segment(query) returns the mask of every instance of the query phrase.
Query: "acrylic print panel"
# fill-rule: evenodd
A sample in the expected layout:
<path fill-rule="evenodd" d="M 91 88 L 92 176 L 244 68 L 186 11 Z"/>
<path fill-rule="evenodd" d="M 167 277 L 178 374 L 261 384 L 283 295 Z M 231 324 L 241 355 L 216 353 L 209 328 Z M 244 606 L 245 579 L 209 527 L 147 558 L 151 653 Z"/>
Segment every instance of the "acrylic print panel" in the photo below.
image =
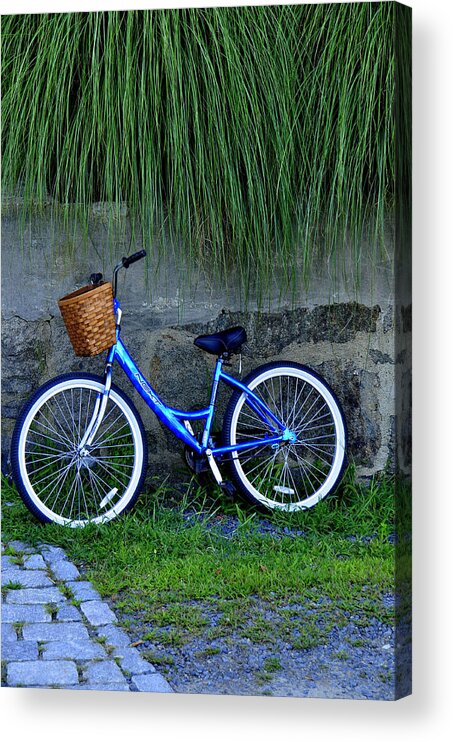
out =
<path fill-rule="evenodd" d="M 2 20 L 3 100 L 3 204 L 2 204 L 2 685 L 93 690 L 394 700 L 411 693 L 411 370 L 410 144 L 411 9 L 395 2 L 5 15 Z M 90 283 L 90 274 L 102 273 L 117 292 L 115 301 L 93 275 L 89 301 L 71 308 L 76 333 L 96 338 L 106 322 L 116 320 L 116 344 L 93 356 L 75 354 L 56 304 L 59 299 Z"/>

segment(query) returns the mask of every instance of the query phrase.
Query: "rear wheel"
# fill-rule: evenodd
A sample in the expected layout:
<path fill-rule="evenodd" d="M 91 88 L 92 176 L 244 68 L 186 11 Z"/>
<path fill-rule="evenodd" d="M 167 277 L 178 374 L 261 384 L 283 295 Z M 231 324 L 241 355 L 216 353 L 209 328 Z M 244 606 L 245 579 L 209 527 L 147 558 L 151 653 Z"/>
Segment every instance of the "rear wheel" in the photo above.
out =
<path fill-rule="evenodd" d="M 82 527 L 89 523 L 99 523 L 111 520 L 132 506 L 140 493 L 146 471 L 147 461 L 146 435 L 139 415 L 130 399 L 117 387 L 112 385 L 103 420 L 90 447 L 79 452 L 80 444 L 92 417 L 96 400 L 105 387 L 102 379 L 88 374 L 71 374 L 55 378 L 36 391 L 20 414 L 13 434 L 11 454 L 13 477 L 24 503 L 39 520 L 74 527 Z"/>
<path fill-rule="evenodd" d="M 234 452 L 230 455 L 230 466 L 233 481 L 243 495 L 254 504 L 266 508 L 295 511 L 311 507 L 335 489 L 344 470 L 346 446 L 346 428 L 343 413 L 336 397 L 328 385 L 318 374 L 304 366 L 289 362 L 265 364 L 249 374 L 243 382 L 261 398 L 277 418 L 296 436 L 296 440 Z M 225 445 L 233 445 L 261 439 L 272 434 L 272 430 L 247 403 L 246 394 L 234 391 L 225 414 L 223 432 Z"/>

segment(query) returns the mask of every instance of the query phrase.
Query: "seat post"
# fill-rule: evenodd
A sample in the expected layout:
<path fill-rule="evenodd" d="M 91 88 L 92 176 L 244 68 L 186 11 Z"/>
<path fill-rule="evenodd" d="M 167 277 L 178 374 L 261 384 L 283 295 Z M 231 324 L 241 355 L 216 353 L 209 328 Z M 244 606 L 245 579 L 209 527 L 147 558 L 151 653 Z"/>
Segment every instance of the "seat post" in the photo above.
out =
<path fill-rule="evenodd" d="M 222 367 L 224 360 L 222 356 L 219 356 L 216 361 L 216 366 L 215 366 L 210 398 L 209 407 L 209 413 L 207 417 L 202 439 L 202 446 L 207 448 L 209 440 L 215 408 L 215 403 L 217 395 L 217 391 L 221 373 Z"/>
<path fill-rule="evenodd" d="M 211 391 L 211 396 L 210 400 L 209 407 L 214 407 L 216 399 L 218 386 L 224 360 L 223 356 L 219 356 L 216 361 L 216 363 Z"/>

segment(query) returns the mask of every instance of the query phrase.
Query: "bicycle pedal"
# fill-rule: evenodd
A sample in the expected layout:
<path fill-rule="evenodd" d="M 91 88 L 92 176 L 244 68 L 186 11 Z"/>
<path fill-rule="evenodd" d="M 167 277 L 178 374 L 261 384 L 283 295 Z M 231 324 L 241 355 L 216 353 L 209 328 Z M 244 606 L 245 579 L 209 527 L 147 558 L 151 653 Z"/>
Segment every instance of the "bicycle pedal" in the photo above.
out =
<path fill-rule="evenodd" d="M 235 500 L 236 498 L 236 489 L 233 484 L 233 483 L 227 480 L 225 480 L 220 483 L 220 486 L 223 492 L 227 499 L 231 500 Z"/>

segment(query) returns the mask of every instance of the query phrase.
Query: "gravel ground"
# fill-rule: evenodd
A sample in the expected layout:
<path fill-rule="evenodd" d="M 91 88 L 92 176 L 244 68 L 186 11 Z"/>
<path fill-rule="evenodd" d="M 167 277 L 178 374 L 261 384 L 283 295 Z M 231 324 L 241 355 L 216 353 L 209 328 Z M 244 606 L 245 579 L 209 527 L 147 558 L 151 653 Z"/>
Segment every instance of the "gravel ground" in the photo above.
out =
<path fill-rule="evenodd" d="M 123 614 L 116 608 L 119 620 L 126 620 L 128 633 L 139 648 L 159 669 L 177 692 L 192 693 L 393 700 L 403 689 L 401 684 L 397 695 L 395 691 L 395 627 L 364 614 L 350 615 L 327 599 L 319 601 L 319 606 L 296 604 L 281 607 L 274 604 L 270 595 L 268 600 L 255 598 L 248 601 L 245 613 L 240 604 L 236 604 L 245 617 L 245 624 L 225 630 L 223 610 L 214 603 L 191 602 L 187 604 L 198 608 L 207 625 L 195 636 L 185 635 L 183 646 L 176 646 L 169 641 L 171 626 L 158 627 L 146 621 L 145 614 Z M 322 631 L 322 639 L 307 648 L 293 648 L 305 616 L 308 633 L 314 624 Z M 217 521 L 213 519 L 206 523 L 226 538 L 231 538 L 239 525 L 235 516 L 223 517 Z M 257 529 L 276 538 L 285 536 L 302 537 L 303 532 L 285 527 L 277 528 L 263 517 Z M 288 641 L 281 630 L 283 613 L 285 609 L 298 619 L 298 627 Z M 255 631 L 253 638 L 244 637 L 244 628 L 261 620 L 265 626 L 274 626 L 276 631 L 261 638 Z M 394 595 L 383 596 L 383 608 L 392 609 L 394 602 Z M 411 651 L 408 642 L 404 642 L 402 651 L 409 664 Z M 201 516 L 188 512 L 186 516 L 188 525 Z M 154 632 L 153 640 L 142 640 L 150 632 Z M 220 635 L 214 638 L 217 628 Z"/>
<path fill-rule="evenodd" d="M 156 664 L 156 657 L 162 659 L 160 669 L 177 692 L 190 693 L 372 699 L 392 700 L 395 696 L 394 628 L 373 618 L 367 619 L 368 626 L 358 626 L 355 622 L 361 616 L 353 616 L 345 626 L 332 628 L 323 644 L 306 649 L 296 649 L 277 632 L 272 643 L 244 637 L 236 630 L 215 639 L 209 639 L 208 631 L 191 639 L 180 648 L 146 640 L 138 646 L 141 652 L 151 652 Z M 127 629 L 133 641 L 138 641 L 155 627 L 143 621 L 139 615 L 135 615 Z M 266 622 L 279 614 L 266 601 L 255 599 L 252 604 L 254 617 L 261 615 Z M 211 629 L 218 624 L 220 615 L 212 606 L 198 604 Z M 170 627 L 163 627 L 161 631 L 164 637 Z M 123 616 L 131 621 L 131 615 Z"/>

